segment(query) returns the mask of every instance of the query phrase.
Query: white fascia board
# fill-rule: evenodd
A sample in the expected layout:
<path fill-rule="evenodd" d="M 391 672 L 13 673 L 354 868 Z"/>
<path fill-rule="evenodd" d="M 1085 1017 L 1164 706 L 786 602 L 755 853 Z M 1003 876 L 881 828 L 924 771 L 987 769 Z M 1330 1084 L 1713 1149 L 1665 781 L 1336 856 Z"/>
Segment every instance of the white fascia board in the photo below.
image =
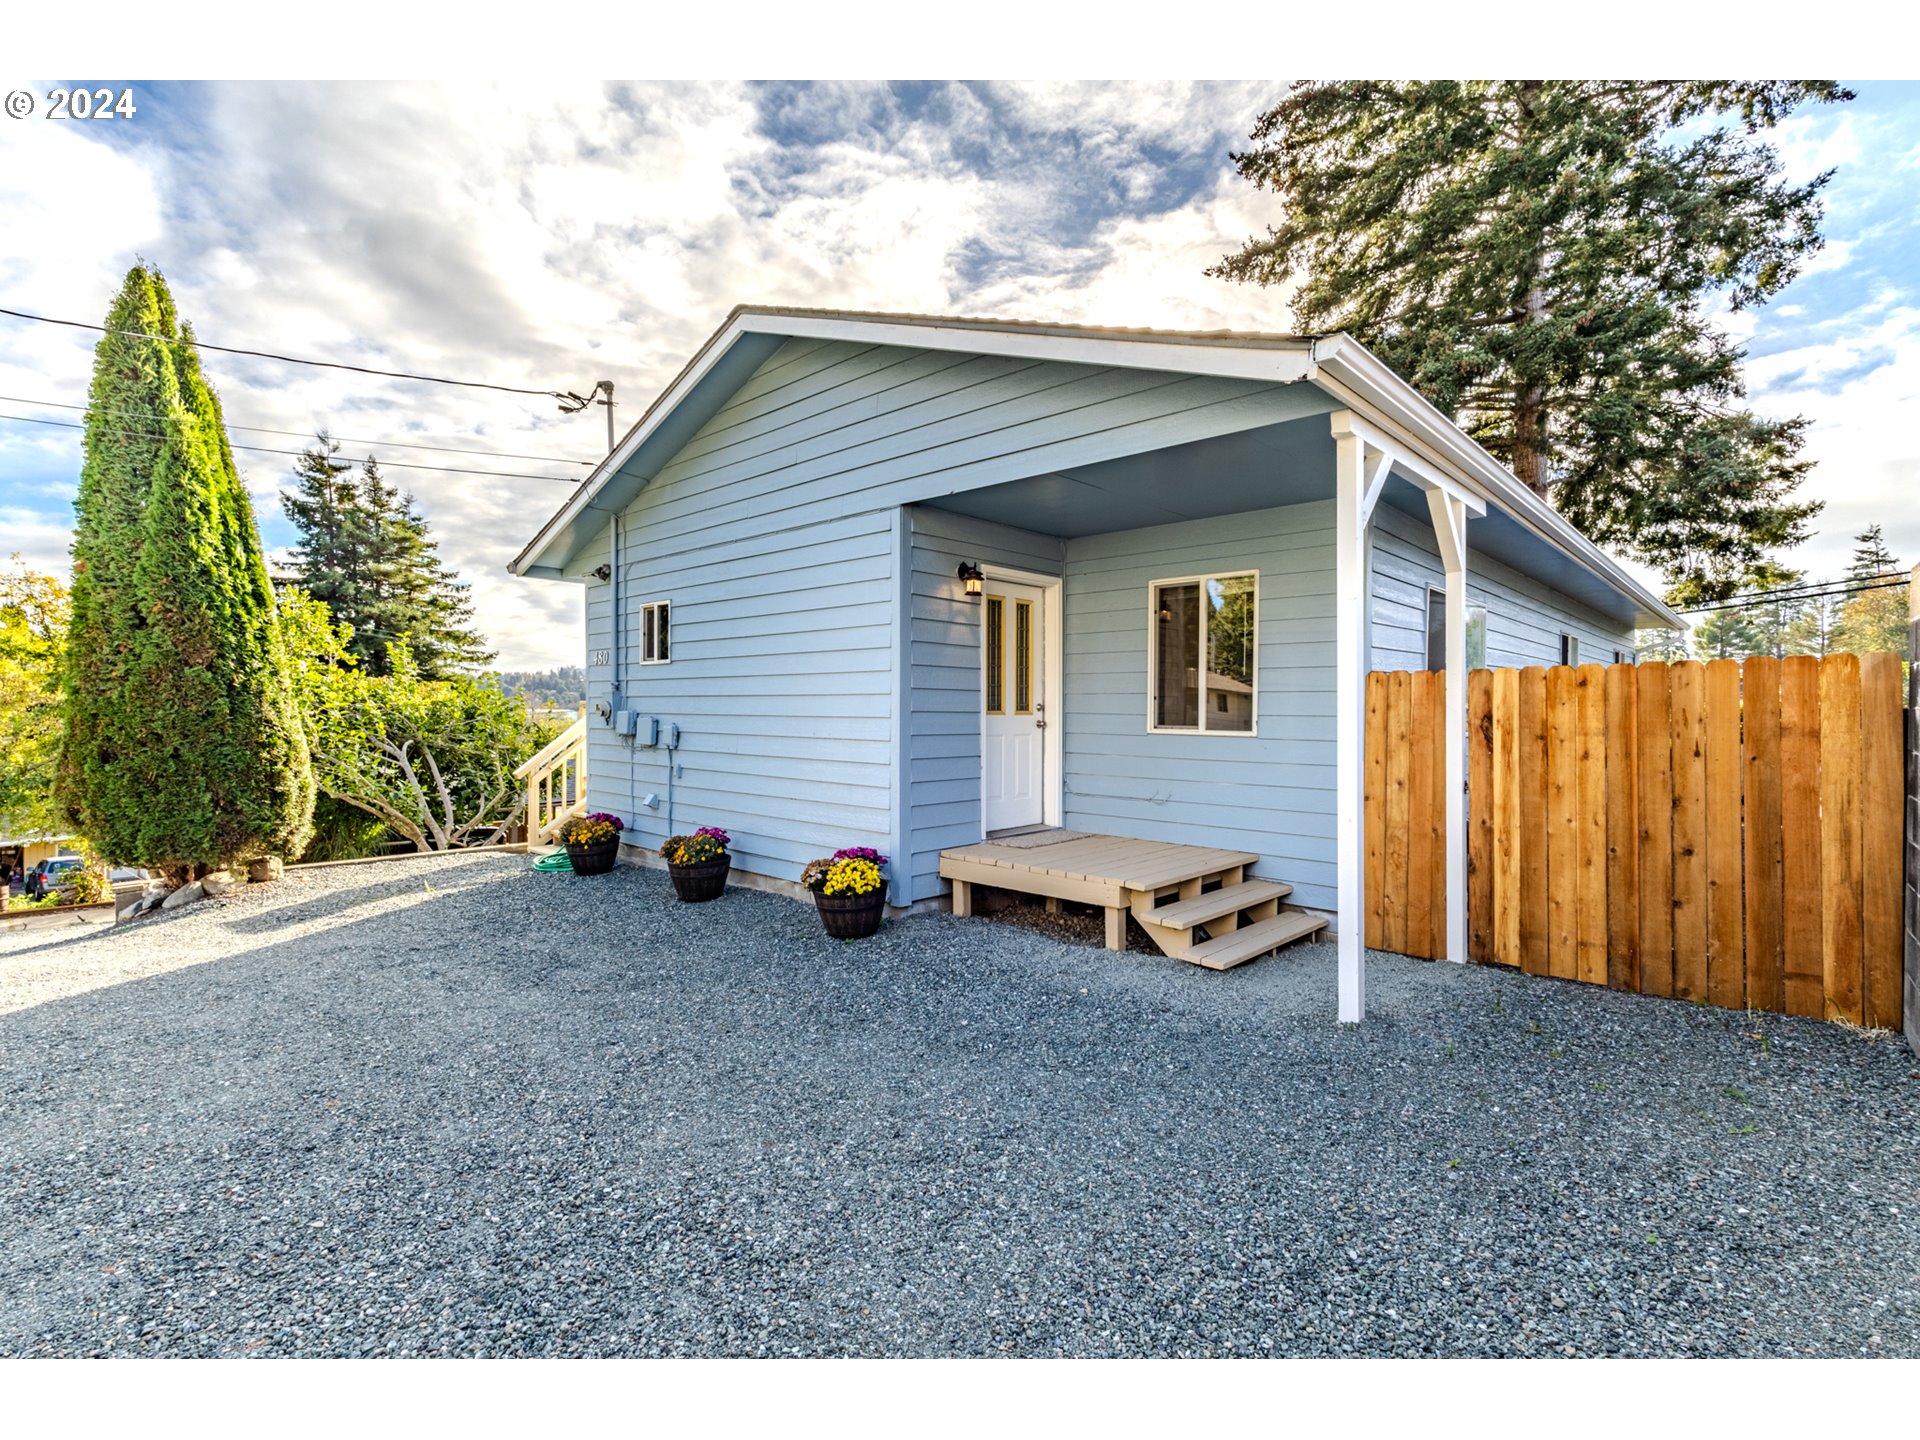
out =
<path fill-rule="evenodd" d="M 1056 330 L 905 319 L 876 319 L 853 316 L 747 311 L 737 318 L 742 329 L 753 332 L 883 345 L 1234 378 L 1289 385 L 1310 375 L 1313 364 L 1311 341 L 1247 343 L 1104 334 L 1063 326 Z"/>
<path fill-rule="evenodd" d="M 1315 341 L 1316 383 L 1353 406 L 1394 441 L 1503 510 L 1640 607 L 1645 628 L 1689 629 L 1689 623 L 1631 576 L 1622 567 L 1508 471 L 1501 463 L 1369 352 L 1343 334 Z"/>

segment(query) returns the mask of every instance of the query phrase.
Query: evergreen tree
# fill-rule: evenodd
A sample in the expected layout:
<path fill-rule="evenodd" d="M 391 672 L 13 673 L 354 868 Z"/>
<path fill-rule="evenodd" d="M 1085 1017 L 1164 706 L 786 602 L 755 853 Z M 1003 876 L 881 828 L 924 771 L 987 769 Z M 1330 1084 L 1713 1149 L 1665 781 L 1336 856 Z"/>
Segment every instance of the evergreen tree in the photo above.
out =
<path fill-rule="evenodd" d="M 1876 523 L 1856 535 L 1856 544 L 1847 569 L 1847 578 L 1851 581 L 1863 583 L 1887 576 L 1898 568 L 1898 561 L 1885 542 L 1881 525 Z"/>
<path fill-rule="evenodd" d="M 81 833 L 106 860 L 164 869 L 178 879 L 260 853 L 298 854 L 310 830 L 314 781 L 255 519 L 226 437 L 219 406 L 160 273 L 141 263 L 129 271 L 97 348 L 78 497 L 70 625 L 64 661 L 65 731 L 58 781 L 61 804 Z"/>
<path fill-rule="evenodd" d="M 1254 149 L 1234 157 L 1242 175 L 1280 197 L 1282 222 L 1209 273 L 1264 284 L 1299 281 L 1293 309 L 1302 330 L 1352 332 L 1587 532 L 1661 568 L 1679 602 L 1731 594 L 1768 550 L 1798 542 L 1819 503 L 1797 500 L 1805 420 L 1766 420 L 1740 408 L 1742 351 L 1708 321 L 1708 302 L 1720 296 L 1737 309 L 1765 303 L 1818 247 L 1824 175 L 1800 187 L 1782 181 L 1776 152 L 1756 137 L 1801 104 L 1852 98 L 1833 82 L 1514 82 L 1301 82 L 1253 128 Z"/>
<path fill-rule="evenodd" d="M 1862 654 L 1888 651 L 1910 659 L 1909 584 L 1884 584 L 1901 569 L 1898 560 L 1886 545 L 1880 524 L 1875 524 L 1856 535 L 1856 544 L 1848 569 L 1848 580 L 1854 583 L 1841 609 L 1837 627 L 1837 648 Z"/>
<path fill-rule="evenodd" d="M 444 565 L 411 496 L 384 481 L 375 458 L 368 456 L 358 470 L 337 458 L 338 446 L 323 433 L 296 465 L 294 491 L 283 497 L 283 509 L 302 534 L 295 552 L 296 583 L 327 606 L 335 622 L 351 628 L 348 650 L 369 675 L 391 674 L 393 647 L 404 638 L 409 641 L 416 666 L 425 678 L 439 680 L 484 664 L 494 658 L 473 626 L 468 588 Z"/>
<path fill-rule="evenodd" d="M 337 618 L 359 629 L 358 618 L 366 601 L 370 540 L 358 484 L 351 462 L 338 459 L 338 444 L 323 430 L 316 436 L 316 445 L 304 451 L 295 465 L 293 490 L 281 493 L 282 510 L 302 536 L 291 557 L 299 584 L 308 594 L 326 604 Z"/>
<path fill-rule="evenodd" d="M 1789 627 L 1800 611 L 1801 601 L 1765 598 L 1768 591 L 1785 590 L 1804 585 L 1804 572 L 1773 566 L 1756 587 L 1761 594 L 1740 612 L 1752 631 L 1748 653 L 1782 658 L 1789 653 Z"/>
<path fill-rule="evenodd" d="M 364 490 L 376 539 L 373 581 L 383 630 L 381 659 L 373 673 L 391 673 L 387 653 L 394 641 L 405 638 L 421 676 L 440 681 L 485 665 L 495 657 L 472 624 L 471 588 L 446 567 L 411 494 L 386 484 L 371 456 L 363 469 Z"/>
<path fill-rule="evenodd" d="M 1695 656 L 1701 660 L 1722 659 L 1743 659 L 1751 655 L 1765 653 L 1760 632 L 1744 608 L 1732 608 L 1709 613 L 1695 625 L 1691 637 Z"/>
<path fill-rule="evenodd" d="M 1845 650 L 1840 634 L 1844 595 L 1831 594 L 1814 597 L 1803 602 L 1787 626 L 1784 639 L 1786 654 L 1823 656 Z"/>

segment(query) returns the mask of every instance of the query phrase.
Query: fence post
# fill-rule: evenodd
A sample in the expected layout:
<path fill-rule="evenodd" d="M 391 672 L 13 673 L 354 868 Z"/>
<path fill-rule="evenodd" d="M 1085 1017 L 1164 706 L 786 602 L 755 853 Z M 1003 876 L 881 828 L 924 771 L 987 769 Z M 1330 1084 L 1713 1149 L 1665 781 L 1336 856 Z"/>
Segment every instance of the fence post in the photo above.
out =
<path fill-rule="evenodd" d="M 1920 668 L 1910 665 L 1906 706 L 1904 938 L 1904 1033 L 1915 1054 L 1920 1054 Z M 1909 588 L 1909 656 L 1920 660 L 1920 566 L 1914 567 Z"/>

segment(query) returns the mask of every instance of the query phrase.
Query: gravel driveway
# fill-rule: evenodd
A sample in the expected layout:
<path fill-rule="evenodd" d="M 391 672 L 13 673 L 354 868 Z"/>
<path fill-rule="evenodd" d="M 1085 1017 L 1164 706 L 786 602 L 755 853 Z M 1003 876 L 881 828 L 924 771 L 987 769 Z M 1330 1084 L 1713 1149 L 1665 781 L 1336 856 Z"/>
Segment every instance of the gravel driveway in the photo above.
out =
<path fill-rule="evenodd" d="M 0 1354 L 1920 1354 L 1920 1067 L 1900 1043 L 1810 1022 L 1738 1014 L 1494 972 L 1376 956 L 1366 1026 L 1334 1025 L 1332 950 L 1299 950 L 1225 974 L 1076 946 L 987 921 L 917 916 L 855 945 L 826 940 L 806 906 L 740 890 L 709 906 L 677 906 L 662 875 L 627 869 L 602 879 L 532 873 L 524 856 L 471 856 L 304 872 L 122 930 L 0 935 Z"/>

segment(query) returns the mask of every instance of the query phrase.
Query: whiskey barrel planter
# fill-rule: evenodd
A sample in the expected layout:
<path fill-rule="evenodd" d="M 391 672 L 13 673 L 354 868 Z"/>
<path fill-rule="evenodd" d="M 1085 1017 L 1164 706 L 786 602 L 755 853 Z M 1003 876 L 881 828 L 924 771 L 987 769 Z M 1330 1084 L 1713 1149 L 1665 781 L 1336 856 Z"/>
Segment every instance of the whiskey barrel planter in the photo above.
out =
<path fill-rule="evenodd" d="M 826 934 L 833 938 L 848 940 L 871 937 L 881 927 L 885 906 L 885 889 L 879 889 L 864 895 L 830 895 L 823 892 L 812 892 Z"/>
<path fill-rule="evenodd" d="M 567 843 L 566 850 L 574 872 L 581 875 L 599 875 L 611 872 L 617 861 L 620 840 L 616 837 L 591 846 Z"/>
<path fill-rule="evenodd" d="M 719 898 L 724 891 L 731 864 L 730 856 L 723 856 L 718 860 L 689 865 L 668 863 L 668 872 L 678 898 L 686 903 L 701 903 Z"/>

